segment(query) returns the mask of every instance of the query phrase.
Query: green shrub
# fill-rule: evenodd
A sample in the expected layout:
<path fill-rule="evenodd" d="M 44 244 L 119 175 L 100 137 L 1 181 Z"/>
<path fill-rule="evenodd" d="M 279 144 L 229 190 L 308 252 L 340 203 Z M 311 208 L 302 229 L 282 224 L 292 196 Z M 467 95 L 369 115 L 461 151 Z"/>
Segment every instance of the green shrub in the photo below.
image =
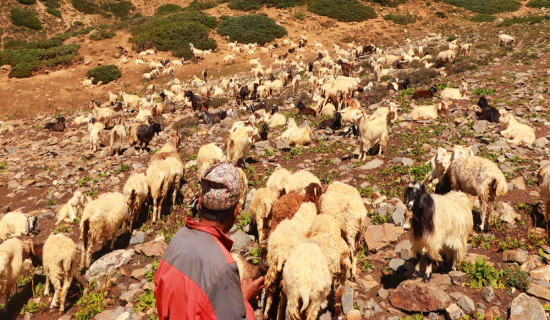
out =
<path fill-rule="evenodd" d="M 405 15 L 398 14 L 388 14 L 384 16 L 385 21 L 386 20 L 391 21 L 397 24 L 404 25 L 410 24 L 415 22 L 418 20 L 418 16 L 417 16 L 413 14 L 403 14 Z"/>
<path fill-rule="evenodd" d="M 507 27 L 516 24 L 526 23 L 533 24 L 539 23 L 545 20 L 546 20 L 550 19 L 550 16 L 546 15 L 542 16 L 535 16 L 521 17 L 513 18 L 505 20 L 497 25 L 497 27 Z"/>
<path fill-rule="evenodd" d="M 235 10 L 247 11 L 256 10 L 260 8 L 260 0 L 231 0 L 228 5 L 229 8 Z"/>
<path fill-rule="evenodd" d="M 217 22 L 215 18 L 211 17 L 200 11 L 185 11 L 180 13 L 162 17 L 154 17 L 143 24 L 132 29 L 133 37 L 129 40 L 134 43 L 134 50 L 140 51 L 154 47 L 162 51 L 170 51 L 176 56 L 188 59 L 193 57 L 188 43 L 193 43 L 196 48 L 203 50 L 215 49 L 217 46 L 215 40 L 208 38 L 209 28 L 215 27 Z"/>
<path fill-rule="evenodd" d="M 509 289 L 514 288 L 525 291 L 529 288 L 529 282 L 527 274 L 518 267 L 510 268 L 506 268 L 499 270 L 488 264 L 478 255 L 476 262 L 474 264 L 466 262 L 463 262 L 460 269 L 469 276 L 470 280 L 469 286 L 475 289 L 480 289 L 490 284 L 494 288 L 503 288 L 505 287 Z"/>
<path fill-rule="evenodd" d="M 155 14 L 158 15 L 164 15 L 166 14 L 179 12 L 184 10 L 182 7 L 174 4 L 166 4 L 158 7 Z"/>
<path fill-rule="evenodd" d="M 527 7 L 540 8 L 550 8 L 550 0 L 530 0 L 526 5 Z"/>
<path fill-rule="evenodd" d="M 377 3 L 378 4 L 383 6 L 392 7 L 396 7 L 400 4 L 407 2 L 407 0 L 367 0 L 367 2 Z"/>
<path fill-rule="evenodd" d="M 493 15 L 480 13 L 474 16 L 470 19 L 470 21 L 475 22 L 494 22 L 497 18 L 494 16 Z"/>
<path fill-rule="evenodd" d="M 521 5 L 520 3 L 514 0 L 486 0 L 482 1 L 478 0 L 440 0 L 440 1 L 464 8 L 471 11 L 476 12 L 489 14 L 493 14 L 503 12 L 509 12 L 518 10 Z"/>
<path fill-rule="evenodd" d="M 191 11 L 200 10 L 204 10 L 216 7 L 218 4 L 218 2 L 216 1 L 200 1 L 194 0 L 184 9 L 187 10 Z"/>
<path fill-rule="evenodd" d="M 76 10 L 85 14 L 100 14 L 103 12 L 102 11 L 98 5 L 94 3 L 89 0 L 71 0 L 71 2 L 73 6 Z"/>
<path fill-rule="evenodd" d="M 121 77 L 122 75 L 120 71 L 116 65 L 105 65 L 103 66 L 99 66 L 92 69 L 88 71 L 87 75 L 93 78 L 94 85 L 100 81 L 104 84 L 111 82 Z"/>
<path fill-rule="evenodd" d="M 46 10 L 46 12 L 56 17 L 61 18 L 62 16 L 61 12 L 59 10 L 49 7 Z"/>
<path fill-rule="evenodd" d="M 95 291 L 87 294 L 83 295 L 78 299 L 77 304 L 79 308 L 71 317 L 71 319 L 78 320 L 84 320 L 91 319 L 97 314 L 103 311 L 105 304 L 105 299 L 106 297 L 104 292 L 99 292 Z"/>
<path fill-rule="evenodd" d="M 18 0 L 18 2 L 25 5 L 29 5 L 36 4 L 36 0 Z"/>
<path fill-rule="evenodd" d="M 261 0 L 261 3 L 265 4 L 268 6 L 273 6 L 277 8 L 286 8 L 293 7 L 297 5 L 301 5 L 305 3 L 305 1 L 303 0 Z"/>
<path fill-rule="evenodd" d="M 272 41 L 276 38 L 280 38 L 287 34 L 286 28 L 277 24 L 274 20 L 268 17 L 260 15 L 244 15 L 236 18 L 229 18 L 223 21 L 218 28 L 217 33 L 223 36 L 229 36 L 231 41 L 237 41 L 241 43 L 253 43 L 264 44 Z"/>
<path fill-rule="evenodd" d="M 103 10 L 111 12 L 116 18 L 123 20 L 127 19 L 130 17 L 131 11 L 135 9 L 135 6 L 129 1 L 123 0 L 125 1 L 120 1 L 108 3 L 103 4 L 101 7 Z"/>
<path fill-rule="evenodd" d="M 10 18 L 13 24 L 17 26 L 23 26 L 35 30 L 41 30 L 42 26 L 41 21 L 36 17 L 32 11 L 25 9 L 21 9 L 16 7 L 12 7 L 10 14 Z"/>
<path fill-rule="evenodd" d="M 319 15 L 326 16 L 344 22 L 357 21 L 361 21 L 376 17 L 376 14 L 373 9 L 364 5 L 356 0 L 313 0 L 308 6 L 308 10 Z"/>
<path fill-rule="evenodd" d="M 34 71 L 35 71 L 42 67 L 54 67 L 60 65 L 67 65 L 71 63 L 78 54 L 79 45 L 75 44 L 68 45 L 53 47 L 46 49 L 24 49 L 6 50 L 0 51 L 0 65 L 8 64 L 12 66 L 12 69 L 8 76 L 11 77 L 22 78 L 31 77 Z"/>
<path fill-rule="evenodd" d="M 105 28 L 101 28 L 94 32 L 89 34 L 89 38 L 92 40 L 99 41 L 97 40 L 109 39 L 113 38 L 115 34 L 115 32 L 109 29 Z"/>
<path fill-rule="evenodd" d="M 59 0 L 41 0 L 39 1 L 44 2 L 44 5 L 49 8 L 54 8 L 56 9 L 60 7 Z"/>

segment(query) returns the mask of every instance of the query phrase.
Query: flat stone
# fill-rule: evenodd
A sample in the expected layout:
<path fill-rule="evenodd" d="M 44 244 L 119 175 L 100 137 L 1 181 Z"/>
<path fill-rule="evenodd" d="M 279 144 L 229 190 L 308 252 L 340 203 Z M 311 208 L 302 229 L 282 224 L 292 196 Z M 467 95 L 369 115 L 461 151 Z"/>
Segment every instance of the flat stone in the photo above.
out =
<path fill-rule="evenodd" d="M 141 253 L 149 257 L 158 257 L 162 256 L 168 245 L 164 242 L 160 242 L 154 241 L 153 242 L 149 242 L 144 244 L 139 244 L 135 246 L 135 248 L 136 252 Z"/>
<path fill-rule="evenodd" d="M 143 231 L 139 231 L 135 233 L 137 234 L 133 236 L 132 236 L 129 243 L 130 245 L 139 244 L 143 243 L 145 239 L 145 234 Z"/>
<path fill-rule="evenodd" d="M 345 314 L 349 313 L 352 309 L 353 311 L 353 304 L 354 300 L 353 297 L 353 293 L 346 293 L 342 295 L 342 312 Z"/>
<path fill-rule="evenodd" d="M 475 122 L 472 128 L 476 133 L 480 134 L 484 133 L 487 129 L 488 123 L 489 122 L 485 120 L 481 120 Z"/>
<path fill-rule="evenodd" d="M 147 271 L 148 271 L 147 268 L 140 268 L 132 271 L 131 276 L 133 278 L 139 280 L 144 279 L 144 276 Z"/>
<path fill-rule="evenodd" d="M 535 143 L 535 147 L 540 148 L 544 147 L 548 144 L 548 140 L 544 137 L 542 137 L 537 139 L 536 139 Z"/>
<path fill-rule="evenodd" d="M 290 145 L 286 142 L 282 140 L 275 140 L 275 148 L 279 150 L 289 150 L 291 149 Z"/>
<path fill-rule="evenodd" d="M 534 269 L 529 272 L 529 276 L 532 278 L 537 280 L 550 281 L 550 265 L 547 265 Z"/>
<path fill-rule="evenodd" d="M 370 310 L 371 310 L 375 313 L 383 312 L 382 311 L 382 309 L 378 305 L 372 297 L 369 301 L 368 300 L 365 307 Z"/>
<path fill-rule="evenodd" d="M 349 312 L 346 316 L 346 319 L 349 320 L 361 320 L 362 318 L 361 312 L 358 310 L 354 309 L 350 311 Z"/>
<path fill-rule="evenodd" d="M 465 316 L 465 315 L 464 311 L 456 304 L 454 303 L 450 305 L 445 309 L 445 312 L 447 316 L 450 320 L 455 320 L 460 319 Z"/>
<path fill-rule="evenodd" d="M 378 291 L 378 295 L 382 301 L 387 299 L 389 295 L 389 293 L 386 289 L 382 288 L 381 287 Z"/>
<path fill-rule="evenodd" d="M 528 294 L 545 300 L 550 301 L 550 290 L 534 283 L 530 283 L 529 285 L 529 289 L 527 291 Z"/>
<path fill-rule="evenodd" d="M 378 168 L 384 164 L 384 161 L 380 159 L 375 159 L 368 162 L 364 165 L 358 168 L 358 169 L 363 170 L 370 170 Z"/>
<path fill-rule="evenodd" d="M 505 202 L 501 201 L 500 203 L 499 201 L 496 207 L 496 211 L 501 220 L 509 224 L 515 224 L 515 222 L 521 220 L 521 215 L 517 214 L 511 205 Z"/>
<path fill-rule="evenodd" d="M 511 180 L 510 183 L 511 183 L 515 186 L 513 187 L 520 190 L 525 190 L 526 188 L 526 186 L 523 177 L 520 176 L 516 178 Z"/>
<path fill-rule="evenodd" d="M 409 312 L 427 312 L 440 310 L 444 310 L 448 305 L 451 300 L 450 296 L 436 286 L 435 286 L 430 283 L 424 283 L 419 279 L 414 280 L 406 280 L 399 284 L 393 293 L 390 294 L 390 301 L 393 306 L 399 309 Z"/>
<path fill-rule="evenodd" d="M 457 303 L 460 308 L 467 314 L 473 313 L 475 310 L 475 305 L 472 299 L 465 295 L 463 295 L 458 301 Z"/>
<path fill-rule="evenodd" d="M 503 256 L 502 260 L 505 262 L 517 262 L 521 264 L 526 261 L 526 260 L 528 256 L 528 252 L 524 250 L 520 249 L 517 249 L 513 250 L 508 250 L 503 252 Z"/>
<path fill-rule="evenodd" d="M 546 320 L 547 318 L 543 307 L 537 299 L 529 296 L 525 293 L 521 293 L 513 300 L 509 307 L 509 316 L 508 320 Z"/>
<path fill-rule="evenodd" d="M 486 303 L 491 303 L 495 297 L 495 294 L 493 289 L 492 286 L 485 286 L 482 290 L 482 297 Z"/>
<path fill-rule="evenodd" d="M 105 274 L 107 275 L 111 275 L 117 272 L 119 268 L 129 262 L 134 254 L 136 250 L 132 249 L 125 250 L 121 249 L 122 250 L 116 250 L 112 252 L 107 254 L 94 262 L 86 272 L 85 277 L 88 282 L 92 281 L 94 278 L 99 277 Z"/>
<path fill-rule="evenodd" d="M 124 312 L 114 319 L 117 320 L 127 320 L 131 319 L 131 316 L 129 312 L 126 311 Z"/>
<path fill-rule="evenodd" d="M 120 302 L 122 306 L 126 305 L 128 303 L 133 303 L 135 299 L 141 295 L 144 291 L 143 289 L 133 289 L 135 290 L 130 290 L 123 293 L 122 294 L 120 297 Z"/>
<path fill-rule="evenodd" d="M 468 281 L 468 276 L 466 273 L 459 271 L 452 271 L 448 273 L 451 279 L 453 284 L 457 285 L 461 285 Z"/>
<path fill-rule="evenodd" d="M 388 245 L 392 242 L 396 241 L 398 238 L 404 231 L 402 227 L 398 227 L 392 224 L 386 223 L 380 225 L 369 225 L 364 233 L 364 237 L 368 246 L 369 250 L 375 251 L 380 249 Z"/>
<path fill-rule="evenodd" d="M 402 203 L 397 203 L 391 215 L 391 220 L 394 224 L 398 226 L 402 226 L 405 220 L 406 208 Z"/>
<path fill-rule="evenodd" d="M 232 234 L 229 238 L 234 241 L 232 249 L 239 250 L 247 245 L 250 241 L 250 239 L 248 235 L 241 230 L 237 230 L 234 234 Z"/>
<path fill-rule="evenodd" d="M 397 271 L 405 264 L 405 261 L 402 259 L 391 259 L 389 263 L 389 266 L 392 270 Z"/>

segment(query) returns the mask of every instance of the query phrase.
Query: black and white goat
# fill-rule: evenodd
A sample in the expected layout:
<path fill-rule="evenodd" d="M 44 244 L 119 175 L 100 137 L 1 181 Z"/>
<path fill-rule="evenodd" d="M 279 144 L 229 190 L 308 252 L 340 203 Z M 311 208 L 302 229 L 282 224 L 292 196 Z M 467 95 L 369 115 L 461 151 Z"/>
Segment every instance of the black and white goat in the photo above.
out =
<path fill-rule="evenodd" d="M 56 132 L 63 132 L 65 129 L 65 118 L 63 117 L 58 117 L 57 119 L 56 117 L 56 122 L 52 122 L 46 123 L 45 127 L 43 128 Z"/>
<path fill-rule="evenodd" d="M 426 255 L 427 261 L 423 282 L 431 278 L 433 261 L 439 264 L 443 259 L 441 254 L 445 255 L 446 262 L 452 262 L 452 269 L 456 271 L 456 266 L 462 262 L 466 254 L 468 238 L 473 229 L 473 221 L 471 205 L 466 194 L 459 192 L 451 192 L 445 195 L 427 194 L 425 186 L 419 182 L 410 182 L 404 196 L 404 202 L 413 214 L 409 234 L 413 252 L 418 259 L 413 276 L 418 276 L 422 257 Z"/>
<path fill-rule="evenodd" d="M 199 110 L 202 108 L 208 109 L 210 101 L 209 99 L 205 97 L 201 97 L 193 93 L 190 89 L 185 92 L 185 97 L 189 98 L 191 102 L 193 110 Z"/>
<path fill-rule="evenodd" d="M 199 112 L 198 117 L 199 119 L 203 119 L 206 125 L 207 124 L 215 124 L 221 122 L 221 120 L 225 119 L 228 113 L 224 110 L 219 113 L 208 113 L 208 111 L 202 108 Z"/>
<path fill-rule="evenodd" d="M 495 108 L 489 105 L 487 100 L 485 96 L 481 96 L 476 105 L 480 107 L 480 111 L 476 112 L 476 115 L 478 120 L 485 120 L 490 122 L 499 123 L 499 120 L 501 115 L 499 111 Z"/>
<path fill-rule="evenodd" d="M 391 91 L 394 90 L 392 91 L 398 92 L 396 91 L 406 90 L 410 84 L 410 80 L 407 76 L 403 81 L 399 81 L 391 82 L 387 85 L 387 89 Z"/>
<path fill-rule="evenodd" d="M 429 90 L 422 89 L 418 89 L 411 95 L 411 99 L 428 99 L 433 98 L 438 89 L 437 88 L 436 86 L 431 86 Z"/>
<path fill-rule="evenodd" d="M 336 131 L 336 130 L 340 130 L 342 127 L 342 116 L 340 112 L 336 112 L 334 118 L 330 119 L 326 119 L 321 122 L 316 130 L 320 130 L 324 129 L 329 128 Z"/>

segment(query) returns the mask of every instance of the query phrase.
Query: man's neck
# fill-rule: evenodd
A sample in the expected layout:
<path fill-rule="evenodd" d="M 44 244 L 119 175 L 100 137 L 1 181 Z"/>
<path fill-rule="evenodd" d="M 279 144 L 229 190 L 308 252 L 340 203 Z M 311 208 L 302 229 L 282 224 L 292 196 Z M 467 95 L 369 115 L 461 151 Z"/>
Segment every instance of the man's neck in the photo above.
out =
<path fill-rule="evenodd" d="M 199 217 L 199 222 L 202 224 L 215 227 L 219 229 L 223 232 L 226 233 L 230 230 L 231 226 L 227 229 L 226 223 L 222 223 L 205 219 L 203 217 Z"/>

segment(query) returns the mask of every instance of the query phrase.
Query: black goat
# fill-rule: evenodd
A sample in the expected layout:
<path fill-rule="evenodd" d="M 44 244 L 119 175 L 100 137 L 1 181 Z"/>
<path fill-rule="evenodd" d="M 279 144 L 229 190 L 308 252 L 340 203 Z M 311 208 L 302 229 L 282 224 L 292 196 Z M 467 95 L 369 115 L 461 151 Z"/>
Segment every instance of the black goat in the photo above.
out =
<path fill-rule="evenodd" d="M 301 101 L 300 100 L 296 106 L 297 109 L 299 109 L 301 115 L 307 116 L 311 116 L 315 117 L 317 113 L 316 112 L 316 111 L 311 108 L 305 106 L 305 104 Z"/>
<path fill-rule="evenodd" d="M 437 91 L 437 87 L 435 86 L 431 86 L 430 90 L 418 89 L 412 94 L 411 99 L 426 99 L 433 98 L 433 97 Z"/>
<path fill-rule="evenodd" d="M 261 128 L 260 135 L 261 140 L 268 140 L 268 135 L 269 127 L 268 125 L 264 123 Z"/>
<path fill-rule="evenodd" d="M 204 69 L 206 70 L 203 70 L 202 75 L 204 81 L 206 82 L 207 80 L 208 73 L 208 69 Z"/>
<path fill-rule="evenodd" d="M 272 114 L 270 115 L 274 115 L 274 114 L 279 112 L 279 110 L 278 106 L 273 106 L 270 113 Z"/>
<path fill-rule="evenodd" d="M 323 59 L 323 55 L 320 53 L 318 53 L 318 55 L 316 59 L 314 60 L 317 61 L 322 60 Z"/>
<path fill-rule="evenodd" d="M 264 101 L 262 101 L 258 104 L 251 104 L 247 106 L 247 110 L 251 113 L 253 113 L 261 109 L 266 109 L 266 102 Z"/>
<path fill-rule="evenodd" d="M 63 117 L 58 117 L 57 119 L 56 117 L 56 122 L 50 122 L 46 124 L 44 128 L 55 132 L 63 132 L 65 129 L 65 118 Z"/>
<path fill-rule="evenodd" d="M 313 62 L 309 62 L 308 67 L 308 72 L 313 72 L 314 64 Z"/>
<path fill-rule="evenodd" d="M 349 77 L 351 77 L 352 73 L 352 65 L 348 63 L 344 62 L 340 59 L 337 62 L 340 66 L 342 70 L 343 75 Z"/>
<path fill-rule="evenodd" d="M 375 52 L 376 51 L 376 47 L 374 45 L 370 44 L 370 45 L 363 46 L 363 49 L 364 53 L 369 53 L 371 54 Z"/>
<path fill-rule="evenodd" d="M 341 129 L 342 125 L 342 118 L 341 113 L 337 112 L 334 117 L 335 118 L 323 120 L 319 125 L 317 129 L 319 130 L 323 130 L 324 129 L 329 128 L 335 131 Z"/>
<path fill-rule="evenodd" d="M 193 110 L 199 110 L 202 108 L 208 109 L 210 101 L 208 98 L 202 97 L 199 96 L 194 94 L 191 90 L 187 90 L 185 93 L 185 97 L 189 98 L 191 101 Z"/>
<path fill-rule="evenodd" d="M 289 50 L 288 48 L 288 53 L 292 53 L 291 54 L 295 53 L 296 48 L 295 50 L 295 48 L 290 48 Z"/>
<path fill-rule="evenodd" d="M 244 102 L 250 93 L 250 92 L 247 85 L 240 87 L 240 88 L 237 94 L 237 100 L 238 100 L 240 105 L 243 105 L 244 103 Z"/>
<path fill-rule="evenodd" d="M 396 81 L 398 82 L 390 82 L 387 87 L 388 90 L 398 91 L 402 90 L 406 90 L 410 84 L 410 80 L 407 76 L 402 82 Z"/>
<path fill-rule="evenodd" d="M 224 110 L 219 113 L 208 113 L 205 109 L 201 109 L 198 116 L 199 118 L 204 120 L 205 124 L 215 124 L 226 118 L 227 114 L 228 113 Z"/>
<path fill-rule="evenodd" d="M 143 149 L 147 148 L 149 143 L 152 139 L 156 133 L 161 133 L 162 129 L 159 123 L 155 122 L 152 122 L 151 125 L 143 124 L 138 125 L 135 130 L 137 139 L 137 141 L 131 141 L 131 147 L 138 143 L 142 150 Z"/>
<path fill-rule="evenodd" d="M 476 112 L 477 119 L 480 120 L 486 120 L 486 121 L 498 123 L 501 115 L 499 111 L 495 108 L 489 105 L 487 100 L 485 96 L 481 96 L 477 103 L 477 105 L 482 109 L 478 112 Z"/>

